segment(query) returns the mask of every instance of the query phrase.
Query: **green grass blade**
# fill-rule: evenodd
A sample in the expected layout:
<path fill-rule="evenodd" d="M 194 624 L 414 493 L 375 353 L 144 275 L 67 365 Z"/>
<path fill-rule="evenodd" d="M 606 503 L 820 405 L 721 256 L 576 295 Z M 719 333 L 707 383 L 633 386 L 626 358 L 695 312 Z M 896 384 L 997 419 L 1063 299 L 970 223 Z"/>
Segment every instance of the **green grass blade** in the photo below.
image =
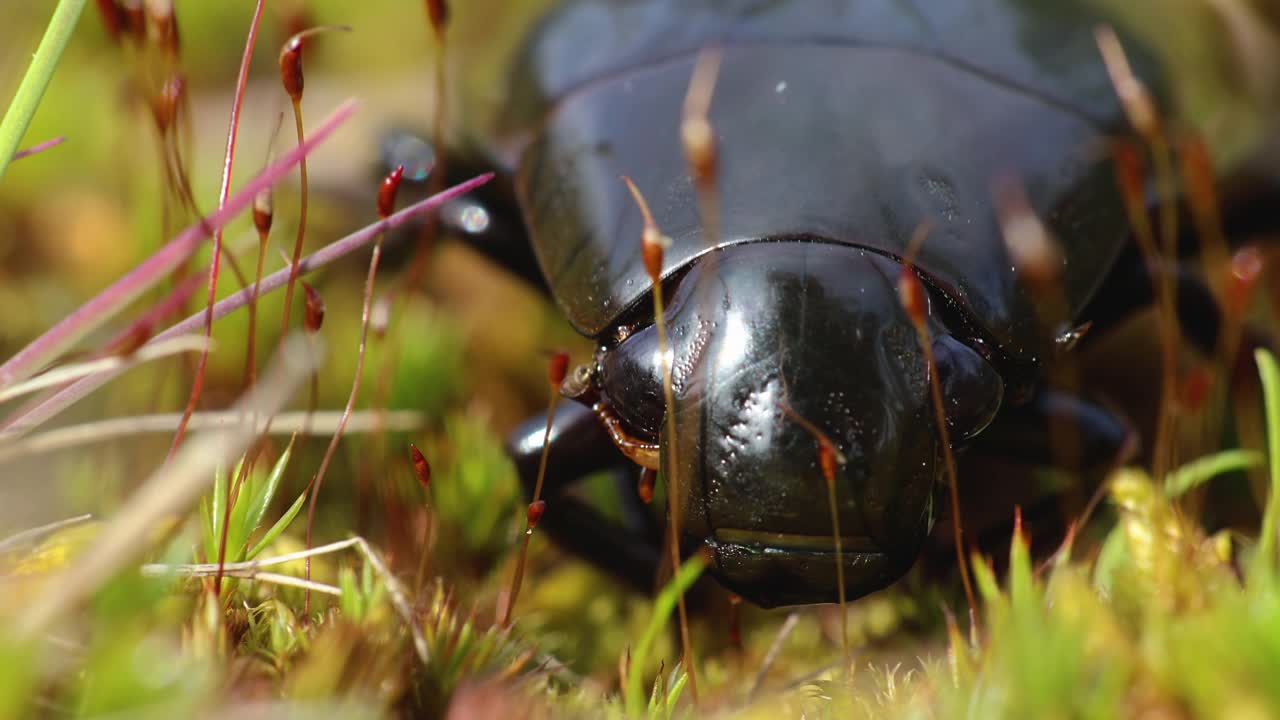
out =
<path fill-rule="evenodd" d="M 659 633 L 666 624 L 675 608 L 679 597 L 688 590 L 705 569 L 706 560 L 700 555 L 694 555 L 685 562 L 673 578 L 655 600 L 653 613 L 650 620 L 632 654 L 624 697 L 628 717 L 638 717 L 642 715 L 647 697 L 644 688 L 643 677 L 648 655 L 654 641 Z"/>
<path fill-rule="evenodd" d="M 1093 572 L 1093 581 L 1096 589 L 1109 596 L 1112 591 L 1117 574 L 1128 561 L 1128 549 L 1127 540 L 1122 527 L 1117 527 L 1111 530 L 1098 553 Z"/>
<path fill-rule="evenodd" d="M 242 552 L 246 549 L 249 535 L 254 526 L 247 524 L 250 503 L 249 499 L 254 495 L 257 484 L 256 473 L 251 470 L 246 472 L 245 465 L 246 457 L 242 456 L 228 479 L 231 484 L 231 502 L 228 525 L 226 535 L 226 559 L 230 562 L 238 562 L 243 560 Z"/>
<path fill-rule="evenodd" d="M 1254 468 L 1263 462 L 1262 454 L 1254 451 L 1237 449 L 1232 449 L 1213 454 L 1188 463 L 1179 468 L 1166 478 L 1164 488 L 1166 498 L 1175 499 L 1216 476 L 1226 473 Z"/>
<path fill-rule="evenodd" d="M 274 499 L 290 457 L 293 445 L 292 439 L 269 473 L 266 481 L 256 488 L 254 493 L 249 502 L 245 522 L 246 533 L 251 533 L 260 526 Z"/>
<path fill-rule="evenodd" d="M 648 709 L 648 716 L 651 718 L 657 718 L 663 707 L 660 703 L 666 699 L 663 674 L 660 671 L 655 679 L 649 698 Z"/>
<path fill-rule="evenodd" d="M 214 470 L 214 484 L 208 507 L 208 531 L 205 537 L 206 562 L 217 562 L 223 523 L 225 515 L 225 506 L 229 479 L 224 469 L 220 467 Z"/>
<path fill-rule="evenodd" d="M 245 560 L 252 560 L 275 541 L 292 522 L 297 516 L 304 505 L 308 493 L 303 492 L 283 515 L 264 534 L 247 553 Z"/>
<path fill-rule="evenodd" d="M 1018 529 L 1015 533 L 1010 546 L 1010 564 L 1008 575 L 1010 604 L 1016 613 L 1033 612 L 1041 603 L 1034 585 L 1033 572 L 1029 546 L 1019 524 Z"/>
<path fill-rule="evenodd" d="M 204 542 L 205 557 L 196 559 L 197 562 L 208 560 L 208 555 L 211 544 L 211 540 L 214 536 L 214 529 L 212 523 L 212 513 L 208 496 L 200 499 L 199 510 L 199 514 L 201 523 L 202 539 Z"/>
<path fill-rule="evenodd" d="M 356 622 L 364 616 L 364 597 L 360 590 L 354 570 L 348 567 L 340 568 L 338 585 L 341 591 L 339 598 L 339 607 L 343 616 Z"/>
<path fill-rule="evenodd" d="M 87 0 L 60 0 L 24 77 L 0 124 L 0 178 L 3 176 L 31 122 L 85 5 Z"/>
<path fill-rule="evenodd" d="M 1274 567 L 1277 528 L 1280 524 L 1280 371 L 1272 354 L 1263 348 L 1254 352 L 1263 385 L 1267 431 L 1267 442 L 1270 476 L 1270 489 L 1264 512 L 1259 548 L 1255 562 L 1255 568 L 1264 567 L 1269 570 Z"/>
<path fill-rule="evenodd" d="M 670 688 L 667 694 L 666 703 L 664 709 L 664 717 L 668 720 L 672 718 L 677 703 L 688 681 L 688 674 L 684 672 L 681 665 L 677 664 L 676 668 L 673 671 L 673 678 L 670 683 Z"/>
<path fill-rule="evenodd" d="M 970 565 L 973 575 L 975 584 L 984 602 L 990 605 L 1002 604 L 1000 587 L 994 572 L 988 560 L 975 553 L 971 556 Z"/>

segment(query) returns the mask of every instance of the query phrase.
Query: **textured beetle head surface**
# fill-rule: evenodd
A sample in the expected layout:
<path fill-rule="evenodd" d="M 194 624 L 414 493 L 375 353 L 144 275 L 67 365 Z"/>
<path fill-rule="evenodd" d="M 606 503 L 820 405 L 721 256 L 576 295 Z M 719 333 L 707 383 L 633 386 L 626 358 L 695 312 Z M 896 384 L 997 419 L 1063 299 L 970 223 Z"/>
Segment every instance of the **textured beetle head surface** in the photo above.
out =
<path fill-rule="evenodd" d="M 675 460 L 680 474 L 680 526 L 687 552 L 705 544 L 714 554 L 712 572 L 730 589 L 763 606 L 835 601 L 838 596 L 835 547 L 826 482 L 819 462 L 819 437 L 828 438 L 845 458 L 835 477 L 846 594 L 855 598 L 891 584 L 910 568 L 932 524 L 934 491 L 942 465 L 926 362 L 915 330 L 899 303 L 895 283 L 901 266 L 891 258 L 849 246 L 818 242 L 760 243 L 736 246 L 704 256 L 679 280 L 666 315 L 671 339 L 676 420 Z M 661 357 L 653 328 L 647 327 L 602 354 L 599 378 L 605 400 L 635 434 L 657 440 L 667 419 L 662 393 Z M 1000 402 L 1000 378 L 984 360 L 930 319 L 937 364 L 956 439 L 970 437 L 988 423 Z M 662 434 L 664 469 L 672 450 Z"/>

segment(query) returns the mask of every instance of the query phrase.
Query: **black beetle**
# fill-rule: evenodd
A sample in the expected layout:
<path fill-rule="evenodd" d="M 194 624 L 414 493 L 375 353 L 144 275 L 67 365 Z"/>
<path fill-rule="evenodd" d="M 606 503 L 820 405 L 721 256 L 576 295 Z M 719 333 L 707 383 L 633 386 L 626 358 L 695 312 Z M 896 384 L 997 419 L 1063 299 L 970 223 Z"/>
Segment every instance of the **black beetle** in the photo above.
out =
<path fill-rule="evenodd" d="M 953 441 L 965 445 L 993 422 L 1020 434 L 1043 435 L 1052 416 L 1074 424 L 1084 436 L 1085 457 L 1109 457 L 1127 436 L 1127 426 L 1093 404 L 1043 388 L 1044 370 L 1075 323 L 1103 324 L 1150 300 L 1150 284 L 1132 244 L 1111 161 L 1111 141 L 1129 130 L 1094 40 L 1100 17 L 1087 4 L 1046 0 L 644 0 L 577 0 L 561 3 L 530 33 L 504 120 L 522 135 L 504 188 L 514 191 L 515 206 L 504 205 L 501 188 L 481 196 L 489 221 L 466 226 L 476 241 L 526 277 L 541 280 L 577 331 L 598 341 L 598 353 L 566 382 L 566 391 L 585 403 L 562 405 L 551 430 L 544 525 L 561 544 L 644 588 L 653 584 L 662 536 L 627 488 L 627 517 L 614 523 L 568 489 L 582 476 L 631 462 L 657 468 L 665 415 L 648 277 L 641 258 L 641 216 L 618 177 L 629 174 L 649 198 L 660 226 L 672 239 L 663 270 L 673 351 L 682 551 L 711 548 L 711 572 L 722 584 L 761 606 L 834 601 L 837 594 L 832 528 L 813 435 L 794 416 L 820 427 L 848 458 L 836 480 L 846 591 L 853 598 L 889 585 L 910 568 L 934 522 L 941 451 L 921 348 L 895 291 L 909 237 L 922 220 L 934 225 L 913 261 L 928 291 L 930 335 Z M 1019 177 L 1029 203 L 1060 240 L 1066 324 L 1047 324 L 1010 260 L 991 195 L 995 178 Z M 711 44 L 723 54 L 709 117 L 718 141 L 721 232 L 713 248 L 706 243 L 677 128 L 696 54 Z M 517 430 L 510 445 L 526 485 L 532 486 L 544 437 L 540 418 Z M 1155 57 L 1141 42 L 1126 41 L 1129 58 L 1158 96 L 1168 96 Z M 1180 283 L 1183 304 L 1213 307 L 1201 284 Z M 1217 317 L 1211 311 L 1191 330 L 1204 346 L 1214 343 Z M 997 450 L 1046 460 L 1043 448 L 1006 446 Z"/>

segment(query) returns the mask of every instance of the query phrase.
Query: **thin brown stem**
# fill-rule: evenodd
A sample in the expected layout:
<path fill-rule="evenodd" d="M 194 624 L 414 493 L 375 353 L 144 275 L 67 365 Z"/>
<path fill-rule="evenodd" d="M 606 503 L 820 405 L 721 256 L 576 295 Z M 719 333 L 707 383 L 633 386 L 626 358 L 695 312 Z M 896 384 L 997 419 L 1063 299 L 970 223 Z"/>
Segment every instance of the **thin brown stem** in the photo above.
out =
<path fill-rule="evenodd" d="M 1177 147 L 1180 174 L 1200 248 L 1202 271 L 1204 278 L 1227 277 L 1229 286 L 1231 255 L 1223 229 L 1215 182 L 1216 172 L 1207 146 L 1195 132 L 1183 132 L 1178 140 Z M 1213 448 L 1213 434 L 1220 432 L 1223 417 L 1228 411 L 1225 388 L 1229 388 L 1240 337 L 1241 319 L 1228 300 L 1224 305 L 1222 325 L 1214 355 L 1219 377 L 1227 378 L 1226 382 L 1212 383 L 1213 374 L 1202 375 L 1210 384 L 1207 396 L 1200 406 L 1199 421 L 1196 436 L 1196 445 L 1190 449 L 1193 455 L 1199 455 Z"/>
<path fill-rule="evenodd" d="M 914 258 L 931 228 L 926 224 L 917 228 L 908 246 L 899 280 L 900 301 L 916 331 L 929 382 L 931 398 L 950 496 L 953 537 L 957 561 L 972 623 L 977 614 L 977 605 L 964 548 L 963 531 L 957 473 L 940 381 L 936 368 L 931 339 L 927 324 L 927 301 L 923 286 L 913 267 Z"/>
<path fill-rule="evenodd" d="M 1144 198 L 1145 172 L 1139 150 L 1133 143 L 1121 142 L 1115 148 L 1115 163 L 1124 202 L 1133 236 L 1146 265 L 1157 295 L 1158 323 L 1162 362 L 1161 375 L 1162 382 L 1155 441 L 1152 452 L 1153 477 L 1163 478 L 1170 458 L 1169 448 L 1173 440 L 1170 419 L 1176 394 L 1176 357 L 1178 332 L 1175 301 L 1172 295 L 1175 289 L 1168 280 L 1156 234 L 1148 214 Z"/>
<path fill-rule="evenodd" d="M 228 477 L 227 487 L 224 502 L 224 511 L 221 520 L 221 531 L 219 536 L 218 555 L 216 559 L 218 570 L 214 579 L 214 598 L 220 597 L 221 584 L 226 560 L 226 552 L 231 514 L 231 510 L 234 502 L 232 488 L 233 484 Z"/>
<path fill-rule="evenodd" d="M 375 239 L 364 290 L 361 320 L 361 334 L 358 349 L 356 366 L 351 389 L 343 414 L 322 459 L 320 467 L 308 486 L 310 494 L 305 542 L 307 547 L 311 547 L 313 530 L 317 501 L 325 475 L 335 453 L 354 408 L 358 395 L 364 368 L 374 287 L 385 233 Z M 304 604 L 304 615 L 310 615 L 310 595 L 308 592 Z M 310 580 L 310 564 L 309 559 L 306 565 L 306 579 Z"/>
<path fill-rule="evenodd" d="M 261 283 L 265 265 L 265 259 L 269 235 L 265 232 L 259 232 L 259 248 L 256 261 L 255 276 L 252 293 L 247 305 L 248 321 L 248 332 L 244 375 L 246 389 L 253 386 L 256 381 L 256 360 L 257 350 L 256 346 L 258 307 Z"/>
<path fill-rule="evenodd" d="M 253 291 L 248 302 L 248 334 L 246 352 L 244 380 L 246 387 L 250 387 L 256 382 L 257 368 L 257 338 L 258 302 L 261 292 L 261 286 L 270 234 L 274 219 L 272 190 L 264 190 L 254 197 L 252 209 L 252 218 L 259 242 Z M 280 113 L 268 144 L 267 155 L 270 158 L 283 121 L 283 113 Z"/>
<path fill-rule="evenodd" d="M 244 48 L 238 73 L 235 94 L 230 113 L 228 133 L 218 204 L 220 209 L 226 204 L 229 194 L 240 117 L 250 64 L 265 0 L 257 0 Z M 203 388 L 208 355 L 206 350 L 201 355 L 184 415 L 169 450 L 168 459 L 172 459 L 182 441 L 187 424 L 195 411 Z M 221 258 L 223 254 L 222 244 L 223 232 L 220 226 L 214 233 L 212 258 L 210 262 L 207 302 L 205 317 L 205 336 L 211 338 L 213 318 L 213 308 L 216 301 L 217 282 Z"/>
<path fill-rule="evenodd" d="M 670 245 L 670 239 L 662 235 L 643 195 L 629 177 L 623 176 L 623 180 L 645 219 L 641 241 L 643 260 L 650 280 L 659 350 L 662 360 L 666 447 L 662 455 L 666 462 L 664 477 L 667 484 L 669 547 L 672 574 L 678 572 L 681 565 L 678 522 L 679 474 L 676 426 L 677 422 L 672 377 L 672 352 L 667 333 L 661 272 L 664 264 L 665 248 Z M 698 701 L 696 665 L 689 633 L 687 608 L 683 593 L 677 599 L 677 606 L 683 659 L 687 670 L 691 697 L 696 707 Z"/>
<path fill-rule="evenodd" d="M 842 534 L 840 528 L 836 487 L 837 469 L 845 464 L 847 459 L 827 434 L 811 421 L 800 414 L 791 407 L 785 377 L 780 374 L 784 400 L 782 406 L 783 413 L 813 436 L 818 446 L 818 461 L 827 489 L 828 502 L 831 517 L 837 581 L 837 593 L 840 616 L 842 654 L 845 661 L 845 672 L 851 671 L 852 661 L 847 629 L 847 602 L 844 575 Z"/>
<path fill-rule="evenodd" d="M 703 244 L 709 248 L 717 245 L 720 232 L 720 202 L 717 186 L 719 164 L 718 147 L 709 115 L 723 53 L 717 48 L 703 51 L 698 56 L 682 110 L 681 136 L 686 162 L 694 182 L 703 233 Z"/>
<path fill-rule="evenodd" d="M 977 604 L 964 551 L 963 534 L 957 472 L 946 417 L 940 382 L 936 368 L 928 329 L 922 324 L 916 326 L 930 381 L 931 398 L 935 413 L 935 422 L 938 428 L 946 475 L 948 480 L 951 507 L 953 518 L 953 537 L 962 583 L 972 618 L 976 612 Z"/>
<path fill-rule="evenodd" d="M 505 628 L 509 627 L 523 577 L 529 545 L 533 532 L 533 527 L 525 527 L 521 535 L 521 545 L 509 593 L 509 597 L 504 610 L 503 616 L 500 622 L 500 627 Z"/>
<path fill-rule="evenodd" d="M 293 298 L 305 236 L 309 197 L 307 164 L 305 156 L 299 164 L 300 189 L 299 216 L 296 239 L 290 265 L 290 273 L 286 288 L 282 314 L 281 339 L 287 334 Z M 305 139 L 304 124 L 300 99 L 294 99 L 292 103 L 297 140 L 300 145 Z"/>
<path fill-rule="evenodd" d="M 533 529 L 530 525 L 523 534 L 522 544 L 517 560 L 510 588 L 509 597 L 500 624 L 504 628 L 509 627 L 523 578 L 529 543 Z M 540 500 L 548 462 L 551 430 L 558 398 L 558 388 L 553 387 L 548 406 L 538 473 L 531 502 L 536 505 Z"/>
<path fill-rule="evenodd" d="M 1162 366 L 1162 387 L 1160 405 L 1162 435 L 1158 434 L 1154 453 L 1153 477 L 1161 479 L 1178 463 L 1177 433 L 1179 420 L 1177 409 L 1178 387 L 1177 349 L 1180 343 L 1180 330 L 1177 317 L 1175 273 L 1159 266 L 1157 275 L 1158 305 L 1161 326 Z M 1172 149 L 1161 131 L 1150 137 L 1159 203 L 1161 258 L 1164 262 L 1176 262 L 1177 254 L 1178 215 Z"/>
<path fill-rule="evenodd" d="M 667 414 L 666 430 L 668 445 L 666 475 L 669 520 L 668 524 L 670 555 L 673 573 L 680 569 L 680 557 L 677 502 L 679 494 L 677 452 L 676 414 L 672 378 L 672 361 L 665 323 L 662 284 L 655 281 L 652 290 L 659 349 L 662 359 L 664 400 Z M 698 696 L 695 662 L 689 629 L 687 608 L 683 592 L 677 599 L 677 607 L 683 658 L 688 676 L 691 697 L 696 707 Z"/>
<path fill-rule="evenodd" d="M 1139 170 L 1141 163 L 1135 152 L 1127 167 L 1118 161 L 1122 191 L 1136 239 L 1146 260 L 1156 293 L 1161 341 L 1162 367 L 1162 385 L 1156 437 L 1152 454 L 1153 474 L 1159 483 L 1176 461 L 1177 346 L 1179 342 L 1175 277 L 1162 266 L 1162 258 L 1172 262 L 1176 257 L 1178 220 L 1173 153 L 1158 110 L 1146 86 L 1133 72 L 1119 37 L 1111 27 L 1102 26 L 1095 29 L 1095 39 L 1115 92 L 1132 127 L 1151 151 L 1159 206 L 1159 246 L 1145 207 L 1145 186 Z"/>
<path fill-rule="evenodd" d="M 849 672 L 852 668 L 852 661 L 848 635 L 848 619 L 843 562 L 842 542 L 837 501 L 836 486 L 835 481 L 829 480 L 826 482 L 833 533 L 837 579 L 838 604 L 840 617 L 841 639 L 842 652 L 845 662 L 845 671 Z"/>
<path fill-rule="evenodd" d="M 435 101 L 433 116 L 432 140 L 434 153 L 434 161 L 427 183 L 427 195 L 437 194 L 444 186 L 447 173 L 447 161 L 443 151 L 447 136 L 448 103 L 446 61 L 448 48 L 444 23 L 437 23 L 433 18 L 432 34 L 435 40 L 435 59 L 433 76 Z M 418 290 L 425 279 L 430 256 L 439 227 L 438 216 L 434 214 L 426 218 L 420 231 L 414 256 L 400 290 L 407 296 Z"/>
<path fill-rule="evenodd" d="M 414 595 L 420 593 L 427 577 L 430 565 L 432 526 L 432 513 L 428 510 L 424 524 L 422 545 L 419 557 L 419 562 L 415 576 L 414 589 Z"/>

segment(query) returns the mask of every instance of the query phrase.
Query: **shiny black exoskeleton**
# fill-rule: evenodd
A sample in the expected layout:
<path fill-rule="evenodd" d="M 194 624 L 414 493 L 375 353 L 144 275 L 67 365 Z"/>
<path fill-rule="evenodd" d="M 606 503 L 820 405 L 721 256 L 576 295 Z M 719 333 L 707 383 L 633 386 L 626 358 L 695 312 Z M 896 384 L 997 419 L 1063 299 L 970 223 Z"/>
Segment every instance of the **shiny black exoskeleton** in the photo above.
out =
<path fill-rule="evenodd" d="M 1102 325 L 1149 298 L 1111 166 L 1111 142 L 1128 128 L 1095 44 L 1093 4 L 1039 0 L 573 0 L 562 3 L 529 35 L 505 120 L 517 139 L 506 163 L 519 212 L 504 213 L 495 192 L 484 198 L 494 222 L 474 232 L 479 243 L 527 276 L 535 274 L 511 233 L 526 232 L 545 286 L 576 329 L 599 342 L 598 354 L 570 379 L 572 393 L 587 404 L 564 403 L 551 430 L 545 526 L 562 544 L 641 586 L 653 584 L 662 537 L 626 483 L 624 519 L 609 520 L 568 489 L 582 476 L 607 468 L 659 465 L 666 455 L 661 365 L 640 241 L 643 220 L 618 176 L 632 176 L 673 244 L 665 254 L 666 320 L 671 332 L 682 551 L 710 548 L 712 574 L 733 591 L 764 606 L 833 601 L 837 595 L 832 526 L 814 436 L 797 415 L 832 439 L 846 459 L 836 480 L 846 591 L 852 598 L 889 585 L 910 568 L 934 520 L 942 453 L 922 349 L 895 290 L 909 239 L 923 221 L 933 226 L 913 262 L 928 291 L 930 336 L 953 442 L 964 445 L 993 422 L 1043 434 L 1052 417 L 1076 424 L 1088 454 L 1106 457 L 1126 437 L 1126 426 L 1091 404 L 1040 387 L 1063 331 L 1088 320 Z M 1014 176 L 1061 244 L 1065 322 L 1048 323 L 1009 257 L 993 201 L 993 182 Z M 677 129 L 696 54 L 711 44 L 723 52 L 710 115 L 719 150 L 720 233 L 713 246 L 706 240 Z M 514 434 L 511 447 L 526 483 L 532 484 L 544 436 L 539 419 Z M 1136 68 L 1160 95 L 1165 89 L 1158 64 L 1140 41 L 1125 46 Z M 1196 336 L 1213 343 L 1213 314 Z M 1198 285 L 1181 285 L 1192 303 Z"/>

